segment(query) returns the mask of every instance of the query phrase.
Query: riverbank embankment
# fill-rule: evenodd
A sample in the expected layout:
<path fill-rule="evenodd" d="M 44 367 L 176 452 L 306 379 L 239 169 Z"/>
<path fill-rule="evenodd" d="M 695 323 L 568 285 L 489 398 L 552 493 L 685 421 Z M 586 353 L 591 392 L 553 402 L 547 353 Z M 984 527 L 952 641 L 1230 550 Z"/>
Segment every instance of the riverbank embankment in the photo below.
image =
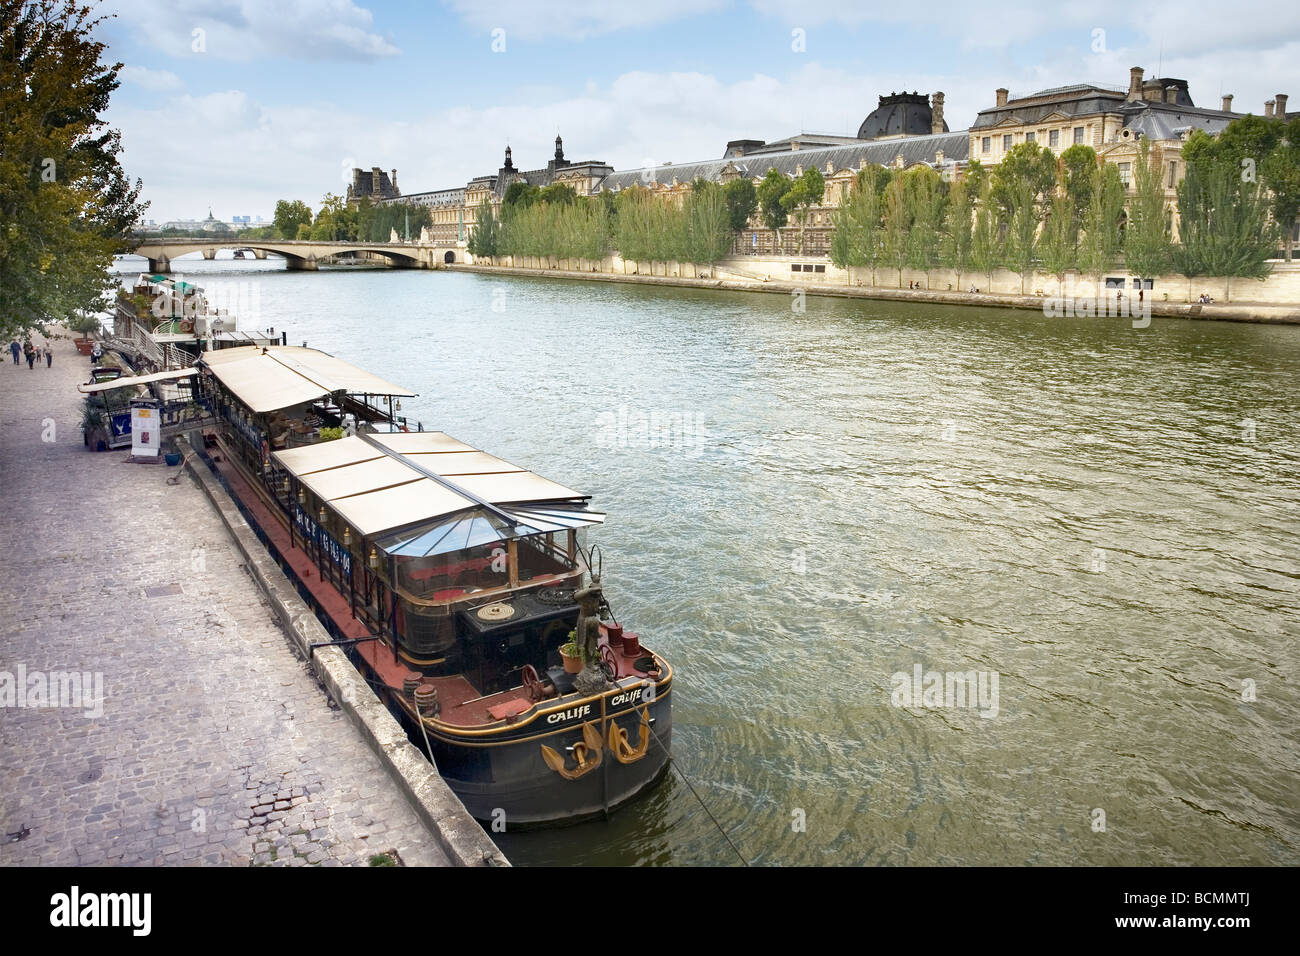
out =
<path fill-rule="evenodd" d="M 444 265 L 438 268 L 490 274 L 570 279 L 778 294 L 793 298 L 797 295 L 1031 310 L 1050 316 L 1083 315 L 1085 307 L 1097 312 L 1097 300 L 1090 297 L 1063 299 L 1054 295 L 1019 295 L 1002 292 L 964 292 L 956 290 L 902 289 L 863 285 L 839 285 L 814 279 L 803 282 L 743 276 L 721 264 L 709 276 L 655 275 L 576 269 L 523 267 L 477 263 Z M 1121 314 L 1140 320 L 1142 307 L 1149 308 L 1150 316 L 1188 319 L 1300 325 L 1300 306 L 1245 301 L 1207 304 L 1164 301 L 1152 298 L 1140 305 L 1136 300 L 1126 301 Z M 1100 304 L 1100 314 L 1105 317 L 1108 304 L 1115 315 L 1109 291 Z"/>

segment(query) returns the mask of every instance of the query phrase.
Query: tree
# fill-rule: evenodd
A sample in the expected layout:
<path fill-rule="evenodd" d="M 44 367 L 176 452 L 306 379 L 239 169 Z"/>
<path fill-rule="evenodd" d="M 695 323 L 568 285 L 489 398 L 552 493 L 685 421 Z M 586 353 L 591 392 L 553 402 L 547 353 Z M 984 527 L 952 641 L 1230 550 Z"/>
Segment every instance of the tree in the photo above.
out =
<path fill-rule="evenodd" d="M 1074 226 L 1076 233 L 1080 229 L 1091 199 L 1092 191 L 1098 160 L 1097 154 L 1092 147 L 1081 144 L 1074 144 L 1061 153 L 1059 165 L 1066 195 L 1070 198 L 1074 216 Z"/>
<path fill-rule="evenodd" d="M 1059 168 L 1056 188 L 1053 192 L 1049 209 L 1039 243 L 1039 257 L 1044 269 L 1058 279 L 1058 293 L 1064 295 L 1064 278 L 1066 272 L 1077 267 L 1077 227 L 1075 223 L 1074 202 L 1066 187 L 1065 168 Z"/>
<path fill-rule="evenodd" d="M 1261 181 L 1269 192 L 1272 216 L 1282 232 L 1286 261 L 1291 261 L 1293 253 L 1293 238 L 1300 215 L 1300 116 L 1285 126 L 1279 141 L 1265 157 L 1260 165 Z"/>
<path fill-rule="evenodd" d="M 781 200 L 790 190 L 793 184 L 791 180 L 773 167 L 755 189 L 764 225 L 776 232 L 779 246 L 779 230 L 788 222 L 788 211 Z"/>
<path fill-rule="evenodd" d="M 724 190 L 730 224 L 732 231 L 739 231 L 746 228 L 757 207 L 757 197 L 753 180 L 743 176 L 726 184 Z"/>
<path fill-rule="evenodd" d="M 882 258 L 898 272 L 898 286 L 901 290 L 901 272 L 907 262 L 908 246 L 908 237 L 911 225 L 911 216 L 903 174 L 896 171 L 884 193 L 882 243 Z"/>
<path fill-rule="evenodd" d="M 945 205 L 945 185 L 939 173 L 931 167 L 920 165 L 902 174 L 911 227 L 907 235 L 905 261 L 910 268 L 926 271 L 928 284 L 928 272 L 939 260 Z"/>
<path fill-rule="evenodd" d="M 1101 294 L 1102 274 L 1116 264 L 1121 248 L 1120 221 L 1123 214 L 1124 192 L 1117 168 L 1112 164 L 1100 163 L 1095 166 L 1090 187 L 1090 197 L 1083 223 L 1083 236 L 1079 252 L 1079 265 L 1081 270 L 1095 276 L 1099 296 Z"/>
<path fill-rule="evenodd" d="M 1149 277 L 1163 274 L 1169 270 L 1171 248 L 1169 235 L 1167 210 L 1161 172 L 1163 164 L 1160 152 L 1152 149 L 1150 141 L 1143 136 L 1139 143 L 1139 154 L 1134 166 L 1133 184 L 1134 188 L 1129 204 L 1129 220 L 1124 236 L 1124 257 L 1127 270 L 1132 276 Z"/>
<path fill-rule="evenodd" d="M 977 204 L 972 234 L 970 259 L 971 267 L 987 276 L 991 285 L 993 272 L 1001 263 L 1002 253 L 995 200 L 993 198 L 991 181 L 984 177 Z"/>
<path fill-rule="evenodd" d="M 7 338 L 33 330 L 46 332 L 50 322 L 69 322 L 75 313 L 102 302 L 117 283 L 109 273 L 113 254 L 129 249 L 127 238 L 145 208 L 138 200 L 141 184 L 129 182 L 119 163 L 120 136 L 100 119 L 117 87 L 122 64 L 101 62 L 105 46 L 91 37 L 101 18 L 93 18 L 88 8 L 57 0 L 11 0 L 0 4 L 0 333 Z"/>
<path fill-rule="evenodd" d="M 293 239 L 297 237 L 301 225 L 311 226 L 313 219 L 311 209 L 306 203 L 300 200 L 280 200 L 276 203 L 273 219 L 274 228 L 277 236 L 284 239 Z"/>
<path fill-rule="evenodd" d="M 693 190 L 684 203 L 682 214 L 686 224 L 686 261 L 698 264 L 712 264 L 728 255 L 731 249 L 733 238 L 729 208 L 723 188 L 715 183 L 700 180 L 701 185 Z"/>
<path fill-rule="evenodd" d="M 572 205 L 577 199 L 575 190 L 567 184 L 553 184 L 541 189 L 538 194 L 538 201 L 554 204 L 565 204 Z"/>
<path fill-rule="evenodd" d="M 517 180 L 509 185 L 503 198 L 503 213 L 505 207 L 517 208 L 529 206 L 540 200 L 540 188 L 529 184 L 521 180 Z"/>
<path fill-rule="evenodd" d="M 468 251 L 477 258 L 486 258 L 495 257 L 498 253 L 498 243 L 499 235 L 498 224 L 489 201 L 485 196 L 478 207 L 476 218 L 476 227 L 468 240 Z"/>
<path fill-rule="evenodd" d="M 1025 295 L 1025 281 L 1033 266 L 1037 251 L 1036 244 L 1039 221 L 1038 208 L 1034 184 L 1027 180 L 1022 180 L 1013 186 L 1009 198 L 1011 212 L 1007 234 L 1005 254 L 1007 265 L 1020 276 L 1021 295 Z"/>
<path fill-rule="evenodd" d="M 800 226 L 799 241 L 799 250 L 802 255 L 804 244 L 804 231 L 808 214 L 813 205 L 820 204 L 824 196 L 825 182 L 823 175 L 816 167 L 809 167 L 797 179 L 793 180 L 790 190 L 780 198 L 781 205 L 789 212 L 795 213 Z"/>
<path fill-rule="evenodd" d="M 1056 159 L 1051 150 L 1031 142 L 1024 142 L 1014 146 L 993 170 L 991 175 L 995 200 L 1002 209 L 1007 221 L 1012 220 L 1020 201 L 1026 193 L 1036 200 L 1038 196 L 1047 194 L 1053 186 L 1056 176 Z"/>
<path fill-rule="evenodd" d="M 872 285 L 875 286 L 875 270 L 882 253 L 880 240 L 881 234 L 882 206 L 881 196 L 875 187 L 876 178 L 859 175 L 854 189 L 833 215 L 833 230 L 830 250 L 833 263 L 841 268 L 868 266 L 872 269 Z"/>
<path fill-rule="evenodd" d="M 951 185 L 946 202 L 940 246 L 939 263 L 956 272 L 957 288 L 961 288 L 962 276 L 972 265 L 972 198 L 965 181 L 958 181 Z"/>
<path fill-rule="evenodd" d="M 1186 175 L 1178 188 L 1181 242 L 1173 251 L 1173 260 L 1179 273 L 1191 279 L 1200 275 L 1263 278 L 1271 271 L 1267 261 L 1276 247 L 1276 225 L 1268 218 L 1267 201 L 1259 184 L 1245 181 L 1231 165 L 1223 163 L 1198 164 L 1189 163 Z"/>

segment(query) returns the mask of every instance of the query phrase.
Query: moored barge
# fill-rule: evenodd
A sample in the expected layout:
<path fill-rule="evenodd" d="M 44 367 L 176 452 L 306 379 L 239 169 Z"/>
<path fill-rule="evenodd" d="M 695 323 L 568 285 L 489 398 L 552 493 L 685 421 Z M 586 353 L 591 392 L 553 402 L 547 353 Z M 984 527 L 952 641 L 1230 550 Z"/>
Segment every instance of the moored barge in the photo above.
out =
<path fill-rule="evenodd" d="M 584 547 L 586 531 L 605 517 L 590 507 L 590 497 L 436 431 L 426 431 L 400 414 L 402 400 L 415 394 L 314 348 L 244 347 L 205 353 L 197 363 L 199 395 L 215 415 L 212 462 L 272 552 L 416 743 L 476 819 L 509 826 L 571 820 L 610 811 L 655 784 L 668 765 L 671 736 L 671 665 L 618 624 L 603 593 L 598 549 Z"/>

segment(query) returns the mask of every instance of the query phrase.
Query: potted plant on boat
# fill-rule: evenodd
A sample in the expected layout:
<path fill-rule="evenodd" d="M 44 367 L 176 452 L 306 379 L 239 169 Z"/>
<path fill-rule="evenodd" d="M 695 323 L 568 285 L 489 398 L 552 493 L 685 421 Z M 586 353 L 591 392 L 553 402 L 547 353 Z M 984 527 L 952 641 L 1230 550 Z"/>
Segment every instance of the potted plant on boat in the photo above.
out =
<path fill-rule="evenodd" d="M 568 635 L 568 642 L 559 648 L 565 671 L 571 674 L 576 674 L 582 671 L 584 664 L 584 656 L 581 648 L 576 641 L 576 630 L 569 630 Z"/>

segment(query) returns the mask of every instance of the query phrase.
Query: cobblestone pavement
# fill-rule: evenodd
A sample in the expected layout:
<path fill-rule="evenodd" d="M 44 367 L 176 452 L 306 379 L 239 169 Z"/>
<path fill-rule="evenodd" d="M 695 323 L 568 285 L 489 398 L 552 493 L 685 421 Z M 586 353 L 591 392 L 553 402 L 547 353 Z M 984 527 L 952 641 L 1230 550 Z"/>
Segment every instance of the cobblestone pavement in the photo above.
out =
<path fill-rule="evenodd" d="M 110 864 L 367 865 L 372 856 L 393 849 L 407 865 L 447 865 L 444 856 L 365 744 L 290 646 L 240 561 L 215 511 L 190 477 L 168 486 L 174 467 L 124 463 L 127 450 L 94 454 L 83 448 L 77 383 L 87 377 L 89 362 L 66 340 L 53 342 L 53 368 L 14 366 L 6 349 L 0 381 L 0 702 L 8 679 L 14 703 L 0 709 L 0 864 Z M 93 675 L 80 706 L 39 707 L 39 693 L 57 671 L 102 675 L 102 715 L 95 716 Z M 13 688 L 22 668 L 26 686 Z"/>

